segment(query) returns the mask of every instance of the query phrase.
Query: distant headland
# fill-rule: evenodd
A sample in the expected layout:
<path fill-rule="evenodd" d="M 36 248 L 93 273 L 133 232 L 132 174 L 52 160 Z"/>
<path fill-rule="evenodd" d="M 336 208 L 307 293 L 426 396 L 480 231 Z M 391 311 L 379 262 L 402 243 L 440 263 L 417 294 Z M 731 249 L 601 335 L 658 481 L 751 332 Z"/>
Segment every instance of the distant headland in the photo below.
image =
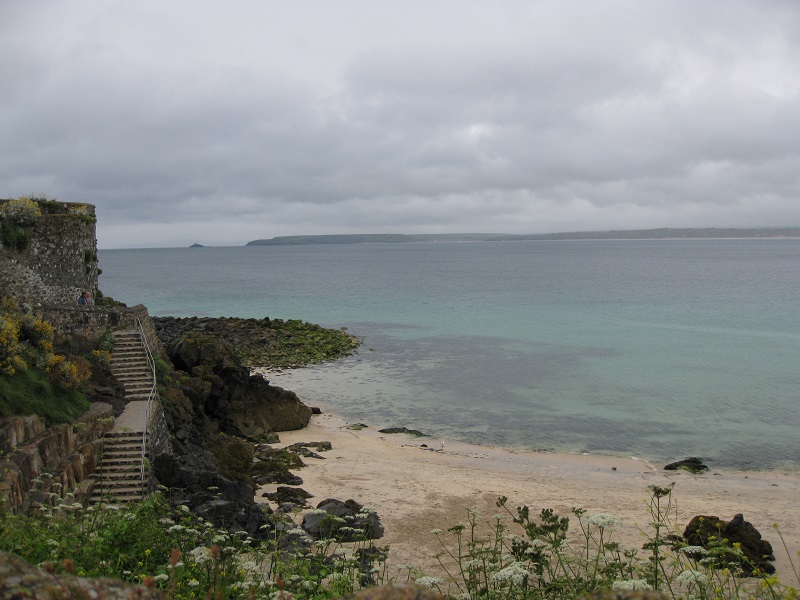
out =
<path fill-rule="evenodd" d="M 621 230 L 553 233 L 547 234 L 458 233 L 454 234 L 358 234 L 281 236 L 250 241 L 246 246 L 277 245 L 386 243 L 462 241 L 519 241 L 542 240 L 626 240 L 669 239 L 711 239 L 734 238 L 800 238 L 800 227 L 782 227 L 780 228 L 665 228 L 637 230 Z"/>

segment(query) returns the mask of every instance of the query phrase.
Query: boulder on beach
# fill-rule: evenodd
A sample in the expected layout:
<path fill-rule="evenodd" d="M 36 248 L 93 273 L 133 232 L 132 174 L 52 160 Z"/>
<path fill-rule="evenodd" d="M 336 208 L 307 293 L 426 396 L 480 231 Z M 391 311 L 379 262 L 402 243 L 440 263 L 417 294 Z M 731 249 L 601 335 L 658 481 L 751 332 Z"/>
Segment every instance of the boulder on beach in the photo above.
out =
<path fill-rule="evenodd" d="M 319 503 L 315 509 L 304 516 L 302 524 L 302 528 L 313 537 L 319 539 L 331 537 L 342 542 L 348 542 L 369 539 L 378 539 L 384 536 L 384 528 L 375 512 L 364 507 L 352 499 L 345 502 L 335 499 L 326 499 Z"/>
<path fill-rule="evenodd" d="M 664 470 L 686 470 L 692 473 L 697 474 L 708 470 L 708 468 L 699 457 L 689 457 L 688 458 L 668 464 L 664 466 Z"/>
<path fill-rule="evenodd" d="M 771 564 L 775 557 L 770 543 L 762 539 L 761 535 L 753 525 L 745 520 L 742 514 L 736 514 L 731 521 L 727 523 L 715 516 L 698 515 L 691 520 L 683 532 L 684 540 L 691 546 L 699 546 L 707 549 L 714 547 L 727 547 L 733 549 L 737 543 L 743 556 L 738 559 L 733 552 L 724 554 L 719 557 L 719 566 L 724 567 L 731 562 L 739 563 L 743 574 L 750 575 L 758 571 L 764 573 L 771 574 L 775 572 L 775 567 Z"/>

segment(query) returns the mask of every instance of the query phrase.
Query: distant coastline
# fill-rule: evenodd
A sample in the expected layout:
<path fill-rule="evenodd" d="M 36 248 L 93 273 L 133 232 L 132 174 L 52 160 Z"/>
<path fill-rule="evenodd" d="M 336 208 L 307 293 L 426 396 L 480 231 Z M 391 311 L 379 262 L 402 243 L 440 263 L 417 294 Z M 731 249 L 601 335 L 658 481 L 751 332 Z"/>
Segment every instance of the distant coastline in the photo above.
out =
<path fill-rule="evenodd" d="M 280 245 L 390 243 L 461 241 L 521 241 L 544 240 L 636 240 L 659 239 L 693 239 L 800 238 L 800 227 L 782 227 L 780 228 L 669 228 L 575 232 L 567 232 L 544 234 L 459 233 L 455 234 L 356 234 L 280 236 L 267 239 L 259 239 L 248 242 L 245 246 Z"/>

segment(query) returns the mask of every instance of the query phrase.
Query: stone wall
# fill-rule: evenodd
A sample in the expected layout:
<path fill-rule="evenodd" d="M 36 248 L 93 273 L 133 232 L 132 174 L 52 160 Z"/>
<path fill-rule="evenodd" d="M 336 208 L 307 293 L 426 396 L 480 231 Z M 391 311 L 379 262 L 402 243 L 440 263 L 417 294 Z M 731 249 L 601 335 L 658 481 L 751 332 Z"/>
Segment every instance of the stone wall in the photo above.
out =
<path fill-rule="evenodd" d="M 68 493 L 73 492 L 95 468 L 100 458 L 103 436 L 111 428 L 113 421 L 113 408 L 106 403 L 92 403 L 89 411 L 74 424 L 62 424 L 46 429 L 42 418 L 37 416 L 18 416 L 0 420 L 0 453 L 4 458 L 0 463 L 0 500 L 10 511 L 17 511 L 31 501 L 42 503 L 48 499 L 51 492 L 63 497 Z"/>
<path fill-rule="evenodd" d="M 145 306 L 139 305 L 132 307 L 119 306 L 107 307 L 102 306 L 60 305 L 43 304 L 34 308 L 34 313 L 40 318 L 50 323 L 58 334 L 65 336 L 75 336 L 84 338 L 93 342 L 98 340 L 109 330 L 134 330 L 138 328 L 138 323 L 141 323 L 145 339 L 151 351 L 154 356 L 164 356 L 154 325 Z"/>
<path fill-rule="evenodd" d="M 20 251 L 0 244 L 0 296 L 13 296 L 24 302 L 55 304 L 75 304 L 82 290 L 96 294 L 98 285 L 98 267 L 96 249 L 96 230 L 95 207 L 89 204 L 40 202 L 42 213 L 35 223 L 25 228 L 30 237 L 27 249 Z M 0 199 L 0 205 L 9 201 Z"/>

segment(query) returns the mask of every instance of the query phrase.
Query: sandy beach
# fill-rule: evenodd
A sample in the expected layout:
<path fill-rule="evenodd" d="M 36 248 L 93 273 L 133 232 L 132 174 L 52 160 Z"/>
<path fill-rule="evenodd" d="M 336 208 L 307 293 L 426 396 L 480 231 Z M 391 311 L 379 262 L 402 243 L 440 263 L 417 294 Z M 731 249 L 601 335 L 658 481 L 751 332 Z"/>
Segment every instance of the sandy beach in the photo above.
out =
<path fill-rule="evenodd" d="M 642 460 L 620 458 L 511 451 L 404 434 L 380 434 L 373 425 L 361 430 L 349 430 L 346 422 L 330 414 L 314 416 L 306 429 L 280 433 L 282 446 L 298 442 L 331 441 L 333 450 L 323 453 L 324 459 L 304 458 L 308 466 L 297 471 L 304 481 L 301 487 L 315 496 L 308 502 L 313 506 L 325 498 L 353 499 L 376 510 L 387 532 L 377 544 L 390 546 L 389 565 L 414 565 L 427 574 L 438 572 L 436 556 L 442 549 L 431 531 L 466 522 L 467 510 L 477 509 L 486 521 L 501 511 L 494 505 L 499 496 L 507 496 L 510 509 L 525 503 L 535 515 L 543 508 L 551 508 L 568 517 L 573 507 L 584 508 L 588 514 L 609 513 L 623 519 L 613 538 L 627 546 L 641 546 L 650 527 L 647 487 L 651 485 L 665 486 L 675 482 L 676 524 L 682 529 L 695 514 L 715 515 L 727 521 L 741 512 L 773 546 L 779 575 L 786 583 L 793 580 L 790 563 L 772 523 L 778 523 L 796 564 L 800 540 L 800 475 L 796 472 L 770 471 L 766 472 L 712 471 L 697 476 L 684 471 L 665 471 Z M 276 485 L 259 488 L 257 495 L 276 489 Z"/>

